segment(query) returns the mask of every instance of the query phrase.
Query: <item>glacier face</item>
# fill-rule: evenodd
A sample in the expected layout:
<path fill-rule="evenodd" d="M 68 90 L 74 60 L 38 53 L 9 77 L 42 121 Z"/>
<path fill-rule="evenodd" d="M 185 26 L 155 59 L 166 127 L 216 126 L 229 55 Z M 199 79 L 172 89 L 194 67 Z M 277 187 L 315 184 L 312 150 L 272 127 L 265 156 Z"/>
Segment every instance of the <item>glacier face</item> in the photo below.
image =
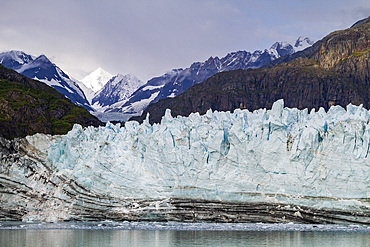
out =
<path fill-rule="evenodd" d="M 298 221 L 311 211 L 310 222 L 320 222 L 318 213 L 312 213 L 312 209 L 340 212 L 345 214 L 337 217 L 352 222 L 369 223 L 370 169 L 370 138 L 369 111 L 359 106 L 348 105 L 346 110 L 339 106 L 334 106 L 327 112 L 323 109 L 313 111 L 284 108 L 283 101 L 279 99 L 270 110 L 262 109 L 252 112 L 236 109 L 234 113 L 208 111 L 203 117 L 196 113 L 189 116 L 173 118 L 168 110 L 161 123 L 152 125 L 147 120 L 141 125 L 136 122 L 127 122 L 125 126 L 108 124 L 100 128 L 89 127 L 84 129 L 77 124 L 66 136 L 35 135 L 26 137 L 24 146 L 25 154 L 17 159 L 18 168 L 14 165 L 10 168 L 10 155 L 2 155 L 0 184 L 21 184 L 25 194 L 37 193 L 38 201 L 19 202 L 18 195 L 1 194 L 1 201 L 10 208 L 22 203 L 22 210 L 27 212 L 21 219 L 34 218 L 43 220 L 58 219 L 84 219 L 88 214 L 86 208 L 114 212 L 109 217 L 116 219 L 127 219 L 121 215 L 156 214 L 166 219 L 174 212 L 187 214 L 187 202 L 203 210 L 202 218 L 193 212 L 192 217 L 198 220 L 213 218 L 203 213 L 208 201 L 220 208 L 230 207 L 222 203 L 235 203 L 240 206 L 249 203 L 272 205 L 278 212 L 281 207 L 307 207 L 304 212 L 294 208 L 289 216 L 276 214 L 278 221 L 265 220 L 269 222 L 284 222 L 286 216 L 286 221 Z M 176 202 L 171 204 L 171 198 L 184 199 L 180 212 L 176 211 Z M 25 162 L 34 163 L 33 168 L 25 171 Z M 231 213 L 223 211 L 228 218 L 225 222 L 232 221 Z M 184 220 L 179 215 L 174 218 Z"/>

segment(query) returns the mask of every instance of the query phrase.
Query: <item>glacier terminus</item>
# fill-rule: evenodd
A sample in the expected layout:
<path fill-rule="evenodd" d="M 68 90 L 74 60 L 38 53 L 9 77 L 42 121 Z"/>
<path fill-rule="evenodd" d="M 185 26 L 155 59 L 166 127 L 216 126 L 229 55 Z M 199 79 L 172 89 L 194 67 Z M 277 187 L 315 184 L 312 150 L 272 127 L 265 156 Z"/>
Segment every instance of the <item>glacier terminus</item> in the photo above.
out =
<path fill-rule="evenodd" d="M 284 107 L 284 100 L 278 100 L 270 110 L 260 109 L 252 112 L 238 109 L 232 113 L 209 110 L 204 116 L 194 113 L 187 117 L 172 117 L 168 109 L 160 124 L 149 125 L 148 117 L 142 124 L 134 121 L 126 122 L 124 126 L 109 123 L 104 127 L 83 127 L 76 125 L 67 135 L 57 136 L 38 134 L 21 139 L 10 140 L 0 139 L 0 220 L 46 221 L 87 220 L 109 219 L 114 220 L 202 222 L 327 223 L 354 224 L 370 224 L 370 123 L 370 111 L 360 106 L 348 105 L 345 109 L 339 106 L 332 106 L 327 112 L 323 109 L 302 110 Z"/>

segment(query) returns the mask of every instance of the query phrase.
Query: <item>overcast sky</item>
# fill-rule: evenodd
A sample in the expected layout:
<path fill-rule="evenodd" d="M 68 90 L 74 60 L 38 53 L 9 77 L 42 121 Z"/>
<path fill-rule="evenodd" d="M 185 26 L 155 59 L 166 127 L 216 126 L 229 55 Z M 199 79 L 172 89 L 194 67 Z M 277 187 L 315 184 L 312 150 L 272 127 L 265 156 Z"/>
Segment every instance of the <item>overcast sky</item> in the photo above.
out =
<path fill-rule="evenodd" d="M 333 31 L 350 27 L 353 23 L 370 15 L 370 0 L 364 0 L 245 0 L 222 0 L 217 1 L 199 0 L 147 0 L 119 1 L 103 0 L 99 1 L 89 0 L 1 0 L 0 17 L 0 51 L 19 50 L 35 56 L 44 54 L 65 71 L 79 80 L 100 66 L 112 74 L 120 73 L 124 74 L 131 73 L 145 81 L 175 68 L 188 67 L 192 62 L 205 60 L 211 56 L 224 56 L 229 52 L 241 50 L 251 51 L 268 48 L 276 41 L 292 41 L 302 35 L 318 40 Z"/>

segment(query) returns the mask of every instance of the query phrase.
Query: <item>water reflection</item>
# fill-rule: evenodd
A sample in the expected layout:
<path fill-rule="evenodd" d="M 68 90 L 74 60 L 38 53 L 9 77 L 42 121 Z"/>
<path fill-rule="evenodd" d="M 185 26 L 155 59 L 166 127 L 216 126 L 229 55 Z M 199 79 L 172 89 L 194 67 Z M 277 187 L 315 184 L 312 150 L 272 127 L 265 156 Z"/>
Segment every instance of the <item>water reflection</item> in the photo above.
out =
<path fill-rule="evenodd" d="M 74 230 L 61 229 L 57 230 L 0 230 L 0 246 L 25 246 L 29 247 L 44 246 L 62 247 L 67 246 L 129 246 L 148 247 L 152 246 L 156 247 L 171 246 L 272 246 L 356 246 L 367 246 L 370 241 L 370 235 L 366 233 L 328 232 L 301 232 L 297 231 L 291 232 L 277 232 L 271 231 L 261 232 L 255 231 L 251 232 L 247 231 L 188 231 L 158 230 L 154 231 L 140 230 Z"/>

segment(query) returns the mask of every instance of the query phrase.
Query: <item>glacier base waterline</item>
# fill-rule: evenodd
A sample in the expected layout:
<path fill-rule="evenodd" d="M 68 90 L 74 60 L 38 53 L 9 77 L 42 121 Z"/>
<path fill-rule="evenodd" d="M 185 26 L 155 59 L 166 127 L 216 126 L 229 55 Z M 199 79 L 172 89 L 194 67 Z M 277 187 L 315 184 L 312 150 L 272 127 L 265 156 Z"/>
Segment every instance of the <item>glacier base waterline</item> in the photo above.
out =
<path fill-rule="evenodd" d="M 150 125 L 148 119 L 142 124 L 127 122 L 124 127 L 110 124 L 100 128 L 75 126 L 67 135 L 55 136 L 40 134 L 11 141 L 0 139 L 0 220 L 49 221 L 78 220 L 110 220 L 209 222 L 330 223 L 345 224 L 370 224 L 370 161 L 369 157 L 370 139 L 370 112 L 361 106 L 348 105 L 346 110 L 339 106 L 332 106 L 327 113 L 322 107 L 318 111 L 284 108 L 283 100 L 276 101 L 271 110 L 262 109 L 251 112 L 247 110 L 236 110 L 232 113 L 208 111 L 205 115 L 192 114 L 188 117 L 173 118 L 168 110 L 159 124 Z"/>
<path fill-rule="evenodd" d="M 350 225 L 324 224 L 298 224 L 290 223 L 286 224 L 254 223 L 228 223 L 200 222 L 196 223 L 176 222 L 157 222 L 153 221 L 149 222 L 121 221 L 113 221 L 108 220 L 104 221 L 88 221 L 50 222 L 44 222 L 0 221 L 0 230 L 118 230 L 161 231 L 215 231 L 220 232 L 224 231 L 265 232 L 294 232 L 298 231 L 305 232 L 333 232 L 361 233 L 365 234 L 370 232 L 370 227 L 356 224 Z"/>

